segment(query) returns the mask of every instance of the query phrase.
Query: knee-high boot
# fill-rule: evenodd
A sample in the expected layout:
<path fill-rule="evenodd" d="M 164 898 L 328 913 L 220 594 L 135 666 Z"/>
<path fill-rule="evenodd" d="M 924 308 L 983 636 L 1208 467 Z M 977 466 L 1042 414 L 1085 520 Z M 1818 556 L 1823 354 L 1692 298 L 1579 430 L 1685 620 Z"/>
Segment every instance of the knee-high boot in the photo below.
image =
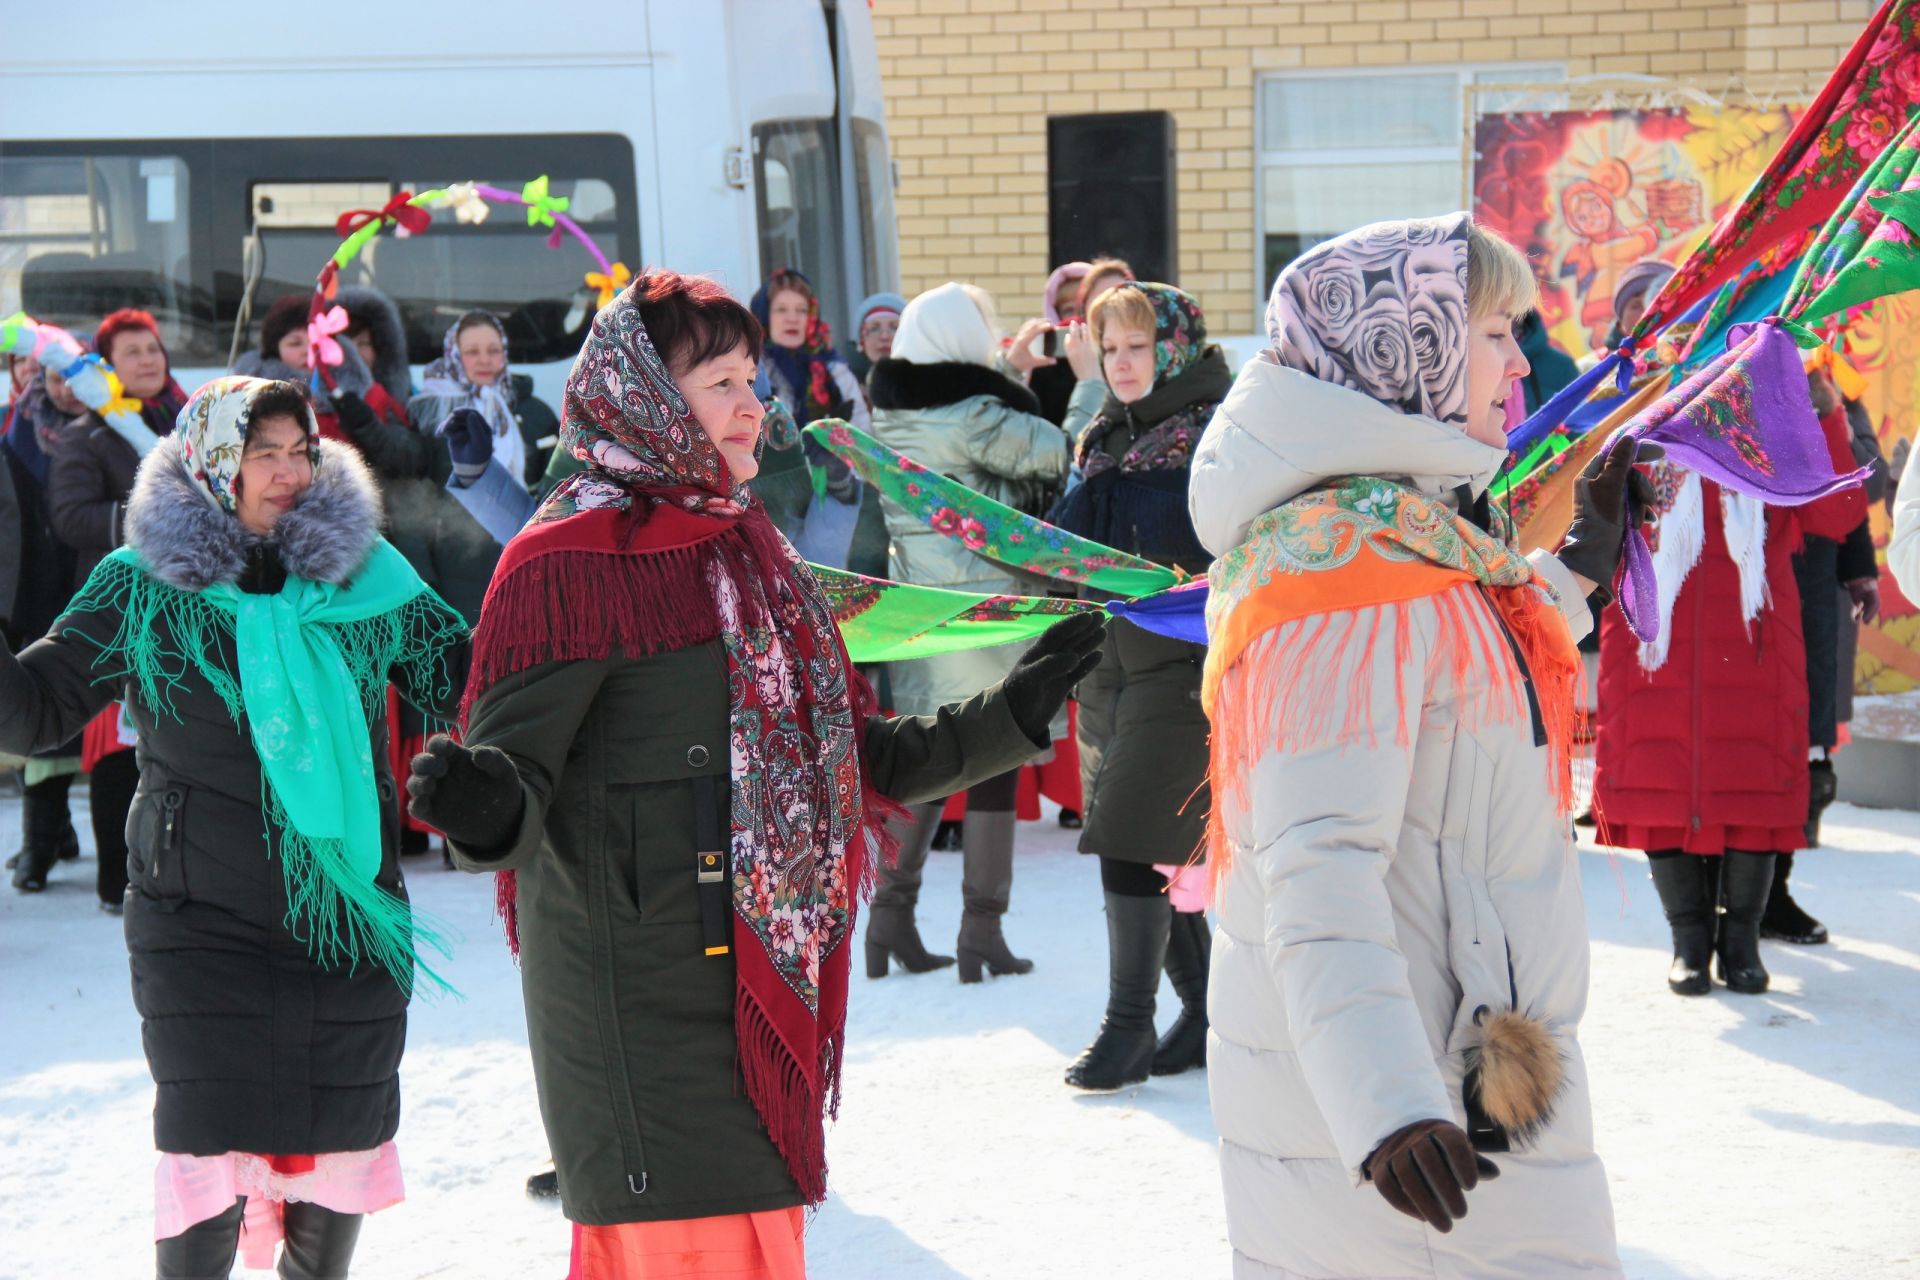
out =
<path fill-rule="evenodd" d="M 1159 1040 L 1152 1063 L 1152 1075 L 1175 1075 L 1205 1065 L 1208 1028 L 1207 991 L 1212 936 L 1205 912 L 1172 911 L 1164 970 L 1181 1002 L 1181 1011 L 1171 1027 Z"/>
<path fill-rule="evenodd" d="M 1714 926 L 1714 872 L 1709 858 L 1674 851 L 1649 853 L 1650 872 L 1672 932 L 1673 957 L 1668 976 L 1669 989 L 1680 995 L 1705 995 L 1712 989 L 1709 968 Z"/>
<path fill-rule="evenodd" d="M 316 1204 L 290 1201 L 283 1206 L 284 1243 L 278 1270 L 280 1280 L 347 1280 L 363 1218 L 361 1214 L 339 1213 Z"/>
<path fill-rule="evenodd" d="M 1013 867 L 1015 815 L 1011 810 L 982 810 L 970 803 L 963 825 L 963 913 L 957 945 L 960 982 L 975 983 L 981 981 L 983 968 L 995 976 L 1019 975 L 1032 971 L 1033 961 L 1013 955 L 1002 933 L 1002 919 L 1009 906 Z"/>
<path fill-rule="evenodd" d="M 73 775 L 65 773 L 24 788 L 22 804 L 22 846 L 15 860 L 12 879 L 13 887 L 25 894 L 44 890 L 51 868 L 72 849 L 77 854 L 78 844 L 68 809 L 68 798 Z"/>
<path fill-rule="evenodd" d="M 236 1256 L 245 1203 L 243 1198 L 235 1201 L 233 1206 L 215 1217 L 193 1225 L 179 1235 L 159 1240 L 155 1244 L 157 1280 L 227 1280 Z"/>
<path fill-rule="evenodd" d="M 1068 1085 L 1094 1091 L 1111 1090 L 1147 1080 L 1152 1068 L 1156 1046 L 1154 1019 L 1157 991 L 1168 945 L 1171 907 L 1164 895 L 1139 897 L 1105 892 L 1109 953 L 1110 992 L 1106 1012 L 1095 1039 L 1070 1066 L 1065 1076 Z"/>
<path fill-rule="evenodd" d="M 1771 979 L 1762 961 L 1759 948 L 1760 924 L 1773 882 L 1775 854 L 1728 851 L 1721 858 L 1721 894 L 1726 910 L 1721 922 L 1718 954 L 1720 977 L 1730 991 L 1742 994 L 1760 994 L 1767 991 Z"/>
<path fill-rule="evenodd" d="M 868 978 L 884 978 L 889 970 L 889 955 L 909 973 L 922 973 L 953 965 L 954 957 L 929 953 L 918 934 L 915 912 L 930 843 L 943 806 L 939 802 L 911 807 L 912 819 L 898 831 L 900 846 L 896 866 L 882 868 L 870 909 L 865 944 Z"/>

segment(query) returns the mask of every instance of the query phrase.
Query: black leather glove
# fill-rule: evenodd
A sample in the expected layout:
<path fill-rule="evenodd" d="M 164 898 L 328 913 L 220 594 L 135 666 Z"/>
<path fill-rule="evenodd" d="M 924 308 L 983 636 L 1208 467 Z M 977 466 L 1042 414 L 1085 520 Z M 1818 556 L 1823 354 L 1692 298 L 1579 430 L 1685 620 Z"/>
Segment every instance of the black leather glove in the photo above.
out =
<path fill-rule="evenodd" d="M 372 428 L 376 425 L 376 418 L 373 411 L 360 396 L 351 392 L 335 392 L 332 398 L 336 416 L 342 429 L 350 435 L 355 435 Z"/>
<path fill-rule="evenodd" d="M 512 838 L 521 818 L 525 796 L 513 762 L 499 749 L 485 746 L 472 751 L 443 734 L 435 734 L 426 745 L 425 751 L 413 757 L 407 784 L 409 814 L 443 832 L 453 841 L 478 852 L 499 851 Z"/>
<path fill-rule="evenodd" d="M 1363 1165 L 1362 1171 L 1394 1209 L 1425 1222 L 1441 1233 L 1450 1232 L 1453 1222 L 1467 1215 L 1465 1192 L 1476 1187 L 1481 1180 L 1499 1177 L 1498 1166 L 1473 1151 L 1467 1132 L 1448 1120 L 1422 1120 L 1406 1126 L 1384 1140 Z"/>
<path fill-rule="evenodd" d="M 1664 456 L 1663 448 L 1643 441 L 1605 447 L 1585 468 L 1577 482 L 1574 501 L 1575 513 L 1558 558 L 1567 569 L 1596 583 L 1592 598 L 1603 605 L 1613 601 L 1612 585 L 1623 550 L 1627 529 L 1640 526 L 1655 498 L 1650 481 L 1633 467 L 1639 462 L 1650 462 Z"/>
<path fill-rule="evenodd" d="M 1035 743 L 1047 744 L 1049 725 L 1076 685 L 1101 663 L 1106 620 L 1100 613 L 1079 613 L 1051 626 L 1023 655 L 1004 681 L 1003 691 L 1016 723 Z"/>

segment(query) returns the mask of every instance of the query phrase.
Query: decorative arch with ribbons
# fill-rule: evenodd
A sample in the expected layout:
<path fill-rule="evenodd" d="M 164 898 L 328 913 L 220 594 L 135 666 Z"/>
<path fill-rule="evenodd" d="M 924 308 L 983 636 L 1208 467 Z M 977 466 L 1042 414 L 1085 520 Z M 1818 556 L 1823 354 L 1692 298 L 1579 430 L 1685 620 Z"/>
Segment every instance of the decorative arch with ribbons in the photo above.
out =
<path fill-rule="evenodd" d="M 142 400 L 129 396 L 114 369 L 98 354 L 84 352 L 72 335 L 60 327 L 35 321 L 22 312 L 0 320 L 0 355 L 30 357 L 64 377 L 74 395 L 135 449 L 143 459 L 160 440 L 141 417 Z"/>
<path fill-rule="evenodd" d="M 479 225 L 489 217 L 495 204 L 524 208 L 528 228 L 547 228 L 549 248 L 557 248 L 569 236 L 584 248 L 596 268 L 583 274 L 583 285 L 596 291 L 597 306 L 604 307 L 633 279 L 626 264 L 609 260 L 592 236 L 567 214 L 571 199 L 550 194 L 550 178 L 544 174 L 526 183 L 518 193 L 482 183 L 464 182 L 420 192 L 400 191 L 380 209 L 355 209 L 342 212 L 334 227 L 343 239 L 319 273 L 309 309 L 309 370 L 329 387 L 333 385 L 332 369 L 344 360 L 336 337 L 348 326 L 345 310 L 334 303 L 339 272 L 390 226 L 400 238 L 427 233 L 437 211 L 451 210 L 459 224 Z"/>

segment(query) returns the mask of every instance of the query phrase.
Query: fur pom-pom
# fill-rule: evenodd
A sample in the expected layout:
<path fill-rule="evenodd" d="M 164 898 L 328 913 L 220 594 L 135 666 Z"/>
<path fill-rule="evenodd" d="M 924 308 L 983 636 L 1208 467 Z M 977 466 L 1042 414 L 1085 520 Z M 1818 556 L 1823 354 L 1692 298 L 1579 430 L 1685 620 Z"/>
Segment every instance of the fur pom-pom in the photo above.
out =
<path fill-rule="evenodd" d="M 1502 1010 L 1479 1017 L 1480 1041 L 1466 1052 L 1468 1078 L 1476 1082 L 1478 1102 L 1488 1118 L 1503 1129 L 1516 1147 L 1527 1145 L 1549 1124 L 1564 1081 L 1564 1063 L 1559 1049 L 1546 1023 L 1514 1010 Z"/>

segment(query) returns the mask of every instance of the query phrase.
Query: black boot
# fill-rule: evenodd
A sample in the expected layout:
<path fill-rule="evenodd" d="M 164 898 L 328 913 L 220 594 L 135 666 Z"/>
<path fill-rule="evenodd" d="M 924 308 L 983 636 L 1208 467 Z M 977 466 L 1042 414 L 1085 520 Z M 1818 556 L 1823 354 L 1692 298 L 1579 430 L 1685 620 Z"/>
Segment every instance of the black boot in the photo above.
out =
<path fill-rule="evenodd" d="M 1808 914 L 1789 894 L 1788 883 L 1794 862 L 1794 854 L 1776 854 L 1773 881 L 1760 929 L 1761 937 L 1801 945 L 1819 945 L 1829 941 L 1829 934 L 1825 925 Z"/>
<path fill-rule="evenodd" d="M 1806 842 L 1810 848 L 1819 847 L 1820 841 L 1819 835 L 1822 813 L 1837 799 L 1837 779 L 1831 759 L 1817 759 L 1809 762 L 1810 785 L 1809 800 L 1809 812 L 1805 828 Z"/>
<path fill-rule="evenodd" d="M 1708 963 L 1712 948 L 1714 917 L 1713 874 L 1706 858 L 1679 852 L 1650 853 L 1649 864 L 1652 878 L 1671 929 L 1674 954 L 1668 977 L 1669 988 L 1678 995 L 1705 995 L 1712 989 Z"/>
<path fill-rule="evenodd" d="M 915 910 L 932 833 L 942 806 L 939 802 L 914 808 L 914 821 L 899 832 L 900 846 L 896 866 L 882 868 L 869 913 L 865 944 L 868 978 L 886 977 L 890 957 L 909 973 L 922 973 L 954 965 L 954 957 L 929 953 L 918 934 Z"/>
<path fill-rule="evenodd" d="M 280 1280 L 346 1280 L 364 1215 L 335 1212 L 316 1204 L 288 1200 L 283 1207 L 284 1242 L 278 1269 Z"/>
<path fill-rule="evenodd" d="M 1165 896 L 1138 897 L 1106 892 L 1105 897 L 1109 946 L 1110 990 L 1107 1009 L 1095 1039 L 1070 1066 L 1064 1078 L 1069 1085 L 1086 1090 L 1109 1091 L 1145 1081 L 1151 1072 L 1156 1048 L 1154 1017 L 1157 990 L 1168 946 L 1171 909 Z"/>
<path fill-rule="evenodd" d="M 1001 924 L 1010 902 L 1016 817 L 1012 811 L 984 811 L 970 806 L 963 824 L 963 915 L 957 943 L 958 980 L 968 984 L 981 982 L 983 968 L 995 976 L 1023 975 L 1033 970 L 1033 961 L 1014 955 L 1004 937 Z"/>
<path fill-rule="evenodd" d="M 559 1198 L 557 1170 L 550 1165 L 547 1169 L 529 1176 L 525 1185 L 526 1194 L 530 1199 L 543 1200 L 550 1200 Z"/>
<path fill-rule="evenodd" d="M 155 1243 L 157 1280 L 227 1280 L 235 1258 L 245 1205 L 244 1199 L 238 1199 L 230 1209 L 213 1218 L 197 1223 L 179 1235 L 159 1240 Z"/>
<path fill-rule="evenodd" d="M 12 876 L 12 886 L 23 893 L 39 892 L 45 888 L 49 872 L 59 858 L 64 836 L 72 829 L 67 804 L 71 775 L 48 779 L 23 789 L 22 810 L 22 846 Z"/>
<path fill-rule="evenodd" d="M 1726 911 L 1721 921 L 1718 954 L 1720 977 L 1730 991 L 1742 994 L 1761 994 L 1767 991 L 1770 980 L 1759 951 L 1760 923 L 1773 882 L 1775 855 L 1771 853 L 1748 853 L 1729 850 L 1721 859 L 1721 895 Z"/>
<path fill-rule="evenodd" d="M 1173 910 L 1165 959 L 1165 971 L 1183 1007 L 1169 1030 L 1159 1039 L 1150 1071 L 1156 1076 L 1179 1074 L 1205 1065 L 1208 1028 L 1207 989 L 1212 935 L 1205 913 Z"/>

